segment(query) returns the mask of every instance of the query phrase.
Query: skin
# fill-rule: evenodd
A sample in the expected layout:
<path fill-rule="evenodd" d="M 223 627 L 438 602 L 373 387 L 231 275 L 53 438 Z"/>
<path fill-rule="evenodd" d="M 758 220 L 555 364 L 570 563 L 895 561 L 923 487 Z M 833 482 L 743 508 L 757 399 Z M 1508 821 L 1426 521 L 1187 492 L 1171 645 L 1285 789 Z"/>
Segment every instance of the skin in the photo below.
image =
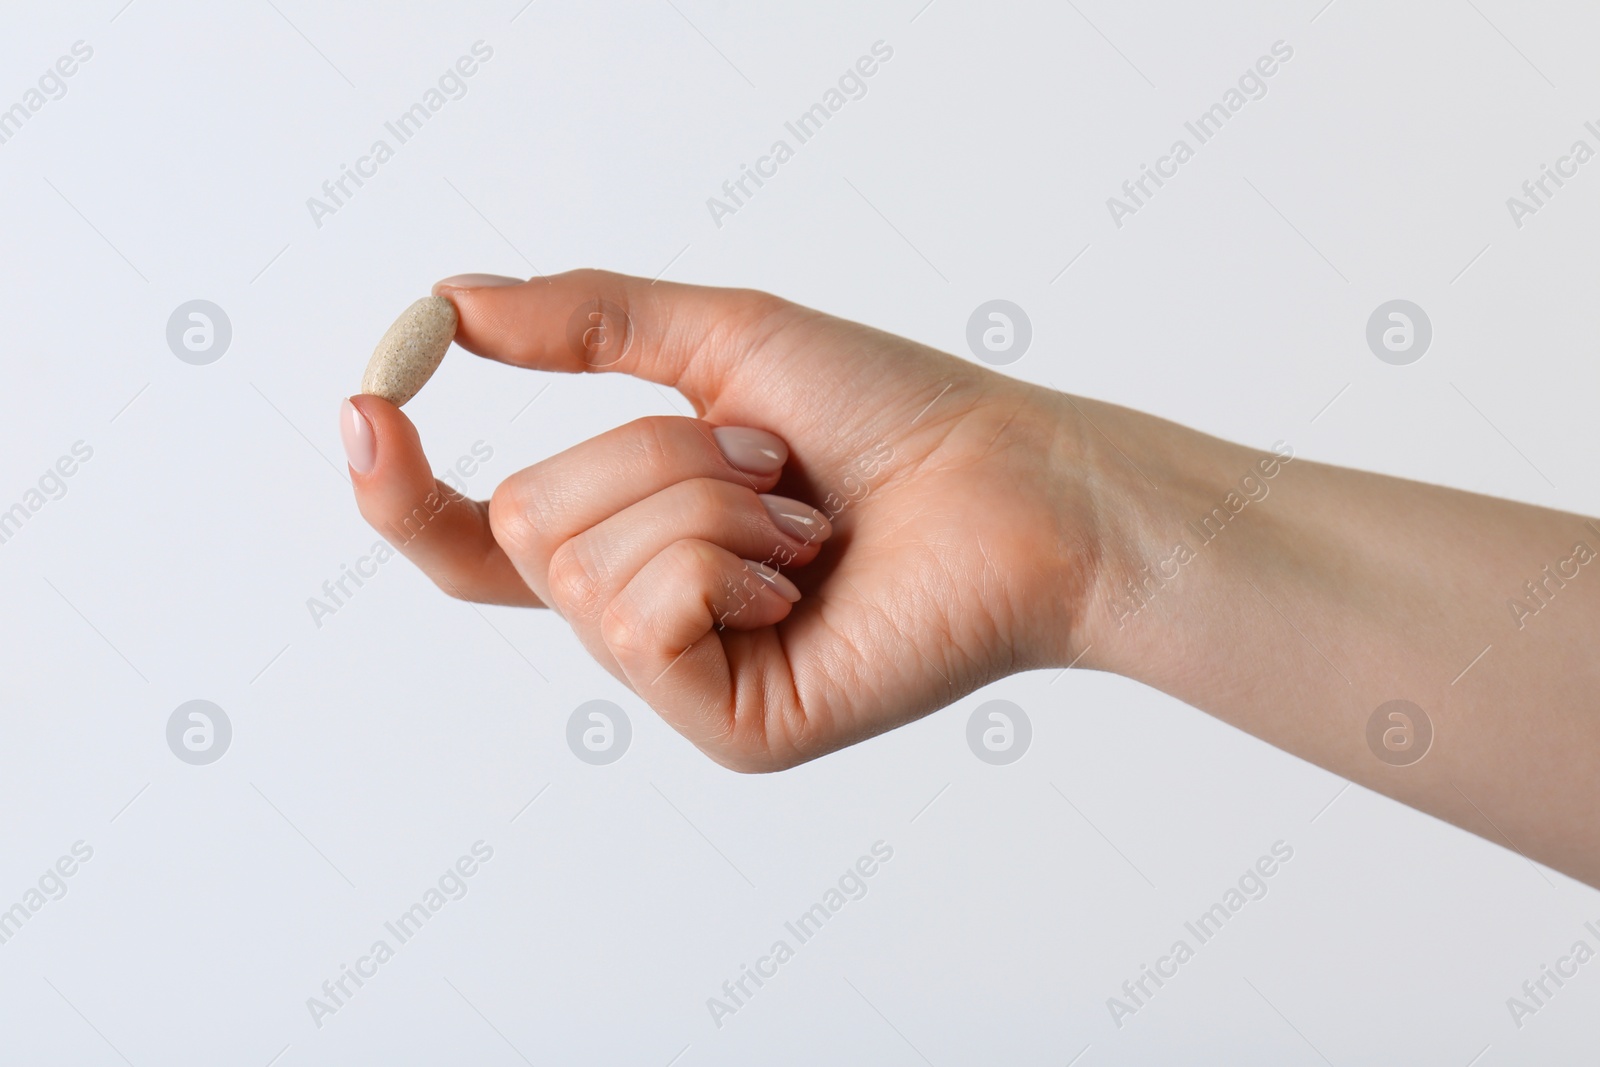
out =
<path fill-rule="evenodd" d="M 381 398 L 352 398 L 376 435 L 376 464 L 352 477 L 361 513 L 453 597 L 558 610 L 595 658 L 712 759 L 741 772 L 782 770 L 906 723 L 1017 670 L 1071 666 L 1119 673 L 1163 690 L 1290 753 L 1600 887 L 1600 657 L 1600 560 L 1543 572 L 1585 546 L 1600 552 L 1600 528 L 1580 516 L 1245 448 L 1127 409 L 1030 385 L 910 341 L 754 291 L 682 286 L 587 270 L 510 285 L 439 283 L 460 314 L 457 344 L 483 357 L 545 372 L 623 371 L 681 391 L 699 418 L 642 418 L 511 475 L 486 503 L 464 499 L 434 480 L 412 423 Z M 1368 748 L 1368 718 L 1396 698 L 1421 706 L 1434 729 L 1421 761 L 1394 767 Z M 569 340 L 568 320 L 600 299 L 626 310 L 635 334 L 621 359 Z M 722 456 L 713 427 L 751 427 L 777 435 L 782 471 L 740 470 Z M 817 504 L 815 532 L 798 538 L 770 519 L 761 492 Z M 395 534 L 432 492 L 448 502 L 414 537 Z M 743 559 L 773 561 L 801 595 L 753 576 Z M 1516 616 L 1512 597 L 1540 610 Z M 1196 532 L 1210 514 L 1214 536 Z"/>

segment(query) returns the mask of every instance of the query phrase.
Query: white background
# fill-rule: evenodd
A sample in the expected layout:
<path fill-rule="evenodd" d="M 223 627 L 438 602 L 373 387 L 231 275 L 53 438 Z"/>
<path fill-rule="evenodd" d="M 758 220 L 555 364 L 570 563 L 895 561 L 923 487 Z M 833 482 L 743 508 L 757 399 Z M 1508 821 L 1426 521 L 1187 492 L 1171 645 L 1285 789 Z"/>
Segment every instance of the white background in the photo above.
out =
<path fill-rule="evenodd" d="M 399 559 L 317 628 L 305 602 L 373 544 L 347 487 L 334 416 L 382 329 L 437 278 L 464 270 L 527 275 L 582 266 L 765 289 L 965 355 L 966 317 L 982 301 L 1003 296 L 1032 316 L 1033 348 L 1006 372 L 1135 407 L 1261 447 L 1283 438 L 1301 455 L 1584 512 L 1600 512 L 1594 465 L 1596 162 L 1518 229 L 1504 202 L 1600 116 L 1592 8 L 1495 0 L 1169 3 L 752 3 L 709 0 L 343 5 L 108 0 L 13 9 L 0 36 L 0 108 L 82 39 L 94 56 L 0 151 L 5 386 L 0 391 L 0 508 L 10 507 L 79 439 L 94 455 L 0 552 L 0 907 L 10 906 L 78 839 L 94 856 L 0 951 L 0 1062 L 96 1064 L 596 1063 L 675 1064 L 1547 1064 L 1592 1055 L 1600 1029 L 1600 962 L 1591 963 L 1518 1030 L 1505 1001 L 1600 920 L 1600 894 L 1280 753 L 1133 682 L 1075 671 L 1015 676 L 903 730 L 782 775 L 741 778 L 706 761 L 586 657 L 558 619 L 449 601 Z M 455 353 L 409 410 L 441 470 L 481 440 L 495 452 L 471 490 L 634 416 L 687 409 L 681 399 L 628 379 L 552 379 Z M 1295 854 L 1254 901 L 1120 1029 L 1105 1003 L 1279 839 Z M 880 39 L 894 58 L 749 204 L 717 228 L 705 202 Z M 1119 230 L 1104 203 L 1280 39 L 1295 54 L 1229 125 Z M 453 901 L 319 1029 L 305 1003 L 480 838 L 495 854 Z M 304 203 L 480 39 L 494 57 L 349 203 L 317 228 Z M 879 839 L 895 857 L 720 1030 L 705 1003 Z M 1013 699 L 1032 716 L 1033 748 L 1009 768 L 980 763 L 965 744 L 966 717 L 987 698 Z M 633 748 L 608 768 L 582 764 L 564 742 L 571 709 L 595 697 L 617 701 L 633 720 Z M 1363 340 L 1367 315 L 1393 297 L 1425 307 L 1436 339 L 1416 365 L 1381 364 Z M 167 716 L 194 697 L 225 708 L 235 737 L 219 763 L 189 767 L 166 748 Z M 235 336 L 220 361 L 191 367 L 167 349 L 167 316 L 194 297 L 225 308 Z"/>

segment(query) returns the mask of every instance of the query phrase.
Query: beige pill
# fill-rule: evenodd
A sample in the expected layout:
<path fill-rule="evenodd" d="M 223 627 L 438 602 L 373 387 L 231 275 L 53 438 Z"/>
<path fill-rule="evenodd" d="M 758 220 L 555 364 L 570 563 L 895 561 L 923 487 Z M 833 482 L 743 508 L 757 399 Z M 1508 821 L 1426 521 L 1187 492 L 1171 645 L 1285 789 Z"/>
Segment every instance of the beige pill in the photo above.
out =
<path fill-rule="evenodd" d="M 458 322 L 455 306 L 445 297 L 431 296 L 416 301 L 399 316 L 382 337 L 368 363 L 362 381 L 361 392 L 386 399 L 398 406 L 403 405 L 418 393 L 440 364 L 454 337 Z"/>

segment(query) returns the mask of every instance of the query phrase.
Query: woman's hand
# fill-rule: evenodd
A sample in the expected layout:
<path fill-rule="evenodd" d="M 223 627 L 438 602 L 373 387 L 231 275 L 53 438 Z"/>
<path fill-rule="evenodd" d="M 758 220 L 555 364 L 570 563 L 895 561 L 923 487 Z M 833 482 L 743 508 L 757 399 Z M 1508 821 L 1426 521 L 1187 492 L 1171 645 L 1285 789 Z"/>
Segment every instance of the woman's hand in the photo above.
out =
<path fill-rule="evenodd" d="M 1077 663 L 1143 680 L 1308 760 L 1600 886 L 1596 633 L 1600 631 L 1600 525 L 1580 516 L 1374 475 L 1249 450 L 1134 411 L 1038 389 L 928 348 L 753 292 L 664 285 L 589 271 L 503 286 L 475 277 L 440 284 L 461 313 L 457 341 L 478 354 L 535 370 L 619 370 L 679 389 L 702 417 L 641 419 L 512 475 L 486 504 L 465 501 L 434 482 L 411 423 L 382 399 L 357 397 L 344 417 L 361 511 L 446 590 L 472 600 L 555 607 L 599 660 L 693 742 L 729 768 L 762 771 L 790 766 L 912 720 L 1014 670 Z"/>
<path fill-rule="evenodd" d="M 527 281 L 466 276 L 435 287 L 459 309 L 458 344 L 479 355 L 537 371 L 620 371 L 678 389 L 701 417 L 650 417 L 613 430 L 509 476 L 486 503 L 462 499 L 434 480 L 413 426 L 392 404 L 358 396 L 343 415 L 361 513 L 449 594 L 480 602 L 552 607 L 569 622 L 592 655 L 708 755 L 734 770 L 763 771 L 791 766 L 913 720 L 1011 671 L 1068 663 L 1090 644 L 1082 624 L 1104 537 L 1085 474 L 1090 448 L 1066 399 L 912 342 L 756 292 L 671 285 L 592 270 Z M 432 517 L 402 533 L 419 507 Z"/>

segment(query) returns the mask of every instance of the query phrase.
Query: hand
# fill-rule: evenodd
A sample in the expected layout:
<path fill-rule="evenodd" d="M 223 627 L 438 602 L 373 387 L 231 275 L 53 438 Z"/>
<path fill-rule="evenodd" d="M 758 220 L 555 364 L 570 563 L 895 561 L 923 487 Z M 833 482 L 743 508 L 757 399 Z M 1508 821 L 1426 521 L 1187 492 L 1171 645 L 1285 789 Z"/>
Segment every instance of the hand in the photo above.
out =
<path fill-rule="evenodd" d="M 701 417 L 641 418 L 506 478 L 487 503 L 465 500 L 434 480 L 411 422 L 376 396 L 358 396 L 344 414 L 357 498 L 363 515 L 449 594 L 481 602 L 555 608 L 599 661 L 712 758 L 739 771 L 789 767 L 913 720 L 1011 671 L 1067 663 L 1087 643 L 1080 628 L 1101 540 L 1084 473 L 1087 449 L 1064 398 L 912 342 L 756 292 L 671 285 L 590 270 L 520 283 L 471 276 L 436 286 L 460 311 L 457 344 L 481 356 L 539 371 L 622 371 L 681 391 Z M 569 335 L 574 312 L 602 301 L 625 310 L 634 334 L 625 355 L 604 334 Z M 403 530 L 420 507 L 432 518 Z"/>
<path fill-rule="evenodd" d="M 520 284 L 457 278 L 438 287 L 461 312 L 456 340 L 471 352 L 519 366 L 552 371 L 618 370 L 679 389 L 701 417 L 640 419 L 512 475 L 486 503 L 467 501 L 433 480 L 412 423 L 382 399 L 356 396 L 343 418 L 361 512 L 449 593 L 472 600 L 557 609 L 595 656 L 690 740 L 725 766 L 749 771 L 782 769 L 903 724 L 1014 670 L 1069 664 L 1118 672 L 1159 688 L 1335 772 L 1600 886 L 1593 758 L 1600 747 L 1593 634 L 1600 633 L 1600 579 L 1584 578 L 1600 527 L 1580 516 L 1293 459 L 1292 464 L 1143 414 L 1030 386 L 914 343 L 754 292 L 667 285 L 586 270 Z M 1374 747 L 1370 724 L 1398 697 L 1418 723 L 1432 718 L 1431 742 L 1401 761 Z M 577 311 L 609 306 L 611 330 L 569 333 Z M 1521 588 L 1538 627 L 1506 616 L 1506 595 Z M 632 322 L 632 346 L 619 347 L 617 308 Z"/>

